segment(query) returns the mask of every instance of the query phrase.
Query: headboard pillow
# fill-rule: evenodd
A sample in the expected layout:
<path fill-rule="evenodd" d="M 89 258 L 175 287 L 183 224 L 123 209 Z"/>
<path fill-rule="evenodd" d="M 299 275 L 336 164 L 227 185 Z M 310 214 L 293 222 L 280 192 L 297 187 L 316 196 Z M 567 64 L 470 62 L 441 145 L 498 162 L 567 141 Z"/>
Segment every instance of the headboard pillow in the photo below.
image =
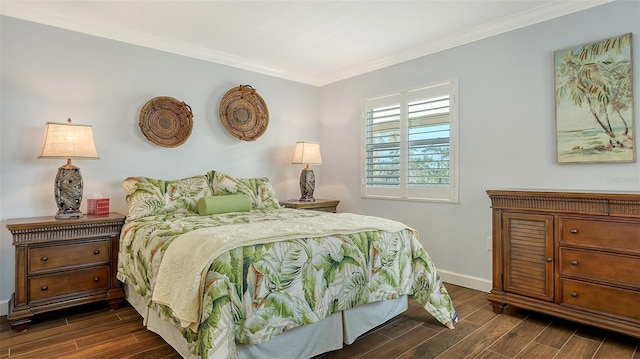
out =
<path fill-rule="evenodd" d="M 212 196 L 213 192 L 209 184 L 210 180 L 206 174 L 177 180 L 164 180 L 145 177 L 128 177 L 123 181 L 123 185 L 126 191 L 126 199 L 129 209 L 128 219 L 136 219 L 153 215 L 174 214 L 178 213 L 193 214 L 197 213 L 197 201 L 201 198 L 207 196 Z"/>
<path fill-rule="evenodd" d="M 268 178 L 264 177 L 260 178 L 236 178 L 219 171 L 211 171 L 207 174 L 211 180 L 211 186 L 214 196 L 222 196 L 236 194 L 243 194 L 248 195 L 251 199 L 253 209 L 275 209 L 281 207 L 278 201 L 276 193 Z"/>
<path fill-rule="evenodd" d="M 199 199 L 197 205 L 198 215 L 208 215 L 235 212 L 249 212 L 252 208 L 252 202 L 250 196 L 243 194 L 236 195 L 216 196 L 206 196 Z"/>

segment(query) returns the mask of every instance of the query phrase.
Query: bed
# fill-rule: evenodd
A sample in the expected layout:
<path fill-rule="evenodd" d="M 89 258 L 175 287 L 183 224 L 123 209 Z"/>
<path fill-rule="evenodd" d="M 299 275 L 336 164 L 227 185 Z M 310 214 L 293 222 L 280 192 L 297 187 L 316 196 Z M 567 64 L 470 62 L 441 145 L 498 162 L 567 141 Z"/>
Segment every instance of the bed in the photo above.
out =
<path fill-rule="evenodd" d="M 282 208 L 268 178 L 236 178 L 219 171 L 211 171 L 202 175 L 170 181 L 141 177 L 128 177 L 123 183 L 127 194 L 128 214 L 121 236 L 118 263 L 118 279 L 124 283 L 127 299 L 141 315 L 148 329 L 159 334 L 185 358 L 263 358 L 272 357 L 307 358 L 351 344 L 358 336 L 400 314 L 407 308 L 407 296 L 412 296 L 431 314 L 446 327 L 453 328 L 457 318 L 452 302 L 430 258 L 418 240 L 417 232 L 401 223 L 381 218 L 345 213 L 330 213 Z"/>

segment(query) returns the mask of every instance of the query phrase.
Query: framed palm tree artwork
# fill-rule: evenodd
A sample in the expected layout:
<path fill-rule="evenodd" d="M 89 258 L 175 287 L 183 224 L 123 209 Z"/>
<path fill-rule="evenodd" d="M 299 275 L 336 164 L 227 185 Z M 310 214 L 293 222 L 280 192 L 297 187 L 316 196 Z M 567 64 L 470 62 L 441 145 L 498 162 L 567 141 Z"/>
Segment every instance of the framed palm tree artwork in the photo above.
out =
<path fill-rule="evenodd" d="M 555 51 L 555 96 L 557 159 L 558 163 L 630 162 L 636 162 L 636 146 L 634 129 L 633 88 L 632 33 L 561 50 Z"/>

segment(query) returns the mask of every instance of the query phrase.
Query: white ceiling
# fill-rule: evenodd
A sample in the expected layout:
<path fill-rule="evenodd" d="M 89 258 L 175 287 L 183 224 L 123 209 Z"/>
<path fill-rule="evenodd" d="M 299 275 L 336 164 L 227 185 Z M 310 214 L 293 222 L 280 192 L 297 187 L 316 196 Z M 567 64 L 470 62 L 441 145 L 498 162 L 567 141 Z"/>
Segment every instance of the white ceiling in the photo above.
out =
<path fill-rule="evenodd" d="M 0 0 L 0 14 L 201 59 L 309 84 L 319 86 L 515 29 L 602 4 L 613 0 L 532 0 L 513 0 L 491 1 L 480 0 L 418 1 L 212 1 L 55 1 Z"/>

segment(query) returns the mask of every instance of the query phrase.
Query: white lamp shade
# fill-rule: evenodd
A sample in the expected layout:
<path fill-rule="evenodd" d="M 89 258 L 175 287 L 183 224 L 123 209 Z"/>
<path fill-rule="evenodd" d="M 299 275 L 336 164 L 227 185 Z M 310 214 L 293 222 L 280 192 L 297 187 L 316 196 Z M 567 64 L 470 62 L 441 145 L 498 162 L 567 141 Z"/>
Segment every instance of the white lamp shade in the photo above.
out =
<path fill-rule="evenodd" d="M 318 143 L 308 142 L 297 142 L 293 159 L 291 164 L 322 164 L 321 152 L 320 151 L 320 146 Z"/>
<path fill-rule="evenodd" d="M 92 126 L 86 125 L 79 125 L 68 123 L 46 123 L 44 142 L 41 153 L 37 158 L 44 158 L 85 159 L 98 159 L 99 157 L 95 144 L 93 135 Z"/>

